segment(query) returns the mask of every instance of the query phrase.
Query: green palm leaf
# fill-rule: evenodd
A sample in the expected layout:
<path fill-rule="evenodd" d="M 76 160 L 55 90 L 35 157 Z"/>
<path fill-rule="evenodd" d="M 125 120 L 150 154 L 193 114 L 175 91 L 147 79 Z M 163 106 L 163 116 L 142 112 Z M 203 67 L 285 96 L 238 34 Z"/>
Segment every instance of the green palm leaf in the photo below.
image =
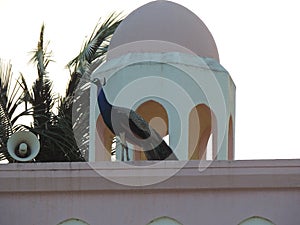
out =
<path fill-rule="evenodd" d="M 13 85 L 12 79 L 13 75 L 12 70 L 12 66 L 9 61 L 9 63 L 5 63 L 0 60 L 0 121 L 0 160 L 6 159 L 10 162 L 14 161 L 13 160 L 8 153 L 6 146 L 8 138 L 15 132 L 22 129 L 22 126 L 16 125 L 17 120 L 21 117 L 29 114 L 29 109 L 21 109 L 21 105 L 24 101 L 25 92 L 23 88 L 24 82 L 23 84 L 24 78 L 21 74 Z M 21 112 L 16 112 L 19 110 Z"/>
<path fill-rule="evenodd" d="M 83 157 L 87 157 L 89 138 L 89 116 L 87 112 L 89 111 L 89 101 L 85 101 L 89 98 L 89 83 L 80 80 L 81 77 L 89 78 L 92 71 L 104 61 L 110 39 L 112 36 L 115 30 L 122 21 L 120 14 L 112 13 L 102 24 L 98 23 L 94 29 L 91 36 L 85 43 L 79 54 L 72 60 L 68 64 L 69 70 L 72 71 L 70 80 L 66 92 L 66 96 L 61 99 L 59 109 L 60 114 L 65 116 L 63 120 L 70 130 L 70 127 L 73 133 L 72 137 L 74 142 L 78 141 L 77 145 L 81 152 Z M 76 108 L 76 112 L 72 112 L 72 108 Z M 72 114 L 74 119 L 72 126 Z"/>
<path fill-rule="evenodd" d="M 107 51 L 110 39 L 112 36 L 115 30 L 122 21 L 121 14 L 113 13 L 102 24 L 98 23 L 94 29 L 90 37 L 84 44 L 79 54 L 72 60 L 66 65 L 69 69 L 73 68 L 73 72 L 78 72 L 83 75 L 86 64 L 90 64 L 101 57 L 103 57 Z"/>

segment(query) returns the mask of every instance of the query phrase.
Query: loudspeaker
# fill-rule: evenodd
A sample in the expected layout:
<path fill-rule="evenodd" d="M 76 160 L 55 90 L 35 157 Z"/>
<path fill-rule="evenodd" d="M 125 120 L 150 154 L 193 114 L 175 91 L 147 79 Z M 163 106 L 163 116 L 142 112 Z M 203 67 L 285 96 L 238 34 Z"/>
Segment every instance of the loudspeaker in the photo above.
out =
<path fill-rule="evenodd" d="M 13 158 L 18 161 L 23 161 L 21 162 L 29 161 L 35 158 L 39 152 L 40 148 L 40 144 L 38 139 L 34 133 L 27 131 L 20 131 L 15 133 L 8 139 L 7 146 L 8 152 L 12 158 Z"/>

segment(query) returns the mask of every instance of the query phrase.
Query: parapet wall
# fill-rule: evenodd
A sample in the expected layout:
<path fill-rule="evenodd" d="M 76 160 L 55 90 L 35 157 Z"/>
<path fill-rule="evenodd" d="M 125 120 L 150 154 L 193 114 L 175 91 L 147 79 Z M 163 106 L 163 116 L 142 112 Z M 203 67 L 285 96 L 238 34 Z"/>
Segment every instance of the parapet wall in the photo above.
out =
<path fill-rule="evenodd" d="M 276 224 L 292 225 L 300 224 L 299 210 L 300 200 L 300 160 L 263 160 L 259 161 L 217 161 L 213 162 L 205 161 L 196 161 L 162 162 L 155 164 L 145 161 L 136 162 L 126 165 L 120 162 L 74 163 L 56 163 L 18 164 L 0 165 L 0 224 L 18 225 L 22 224 L 47 225 L 57 224 L 70 218 L 77 218 L 89 224 L 103 224 L 108 225 L 125 224 L 136 225 L 147 224 L 155 218 L 164 217 L 172 218 L 183 224 L 194 225 L 198 224 L 213 225 L 219 224 L 238 225 L 241 221 L 254 216 L 266 218 Z M 176 171 L 176 173 L 169 177 L 170 171 Z M 134 186 L 124 185 L 126 183 Z"/>

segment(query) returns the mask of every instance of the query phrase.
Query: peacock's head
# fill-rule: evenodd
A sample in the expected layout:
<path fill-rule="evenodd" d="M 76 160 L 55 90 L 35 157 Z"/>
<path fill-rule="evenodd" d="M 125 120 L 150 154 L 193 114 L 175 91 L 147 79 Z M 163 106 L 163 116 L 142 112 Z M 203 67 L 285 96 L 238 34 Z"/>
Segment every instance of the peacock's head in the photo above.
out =
<path fill-rule="evenodd" d="M 106 78 L 104 76 L 103 81 L 102 83 L 101 80 L 98 78 L 94 78 L 92 81 L 92 83 L 96 85 L 96 86 L 102 88 L 100 87 L 105 86 L 106 82 Z"/>

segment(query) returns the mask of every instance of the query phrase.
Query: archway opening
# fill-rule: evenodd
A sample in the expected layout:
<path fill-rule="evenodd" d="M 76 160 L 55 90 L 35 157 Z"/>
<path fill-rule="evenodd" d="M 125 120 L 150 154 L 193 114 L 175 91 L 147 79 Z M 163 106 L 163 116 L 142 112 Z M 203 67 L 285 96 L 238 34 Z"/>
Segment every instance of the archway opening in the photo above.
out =
<path fill-rule="evenodd" d="M 68 219 L 58 224 L 59 225 L 90 225 L 82 220 L 74 218 L 70 218 L 72 219 Z"/>
<path fill-rule="evenodd" d="M 136 110 L 136 112 L 140 115 L 149 123 L 151 127 L 155 129 L 159 134 L 168 144 L 169 140 L 169 121 L 167 112 L 165 108 L 159 103 L 153 100 L 149 100 L 139 105 L 139 106 Z M 134 160 L 146 160 L 146 157 L 142 149 L 137 146 L 134 146 Z"/>
<path fill-rule="evenodd" d="M 113 145 L 115 136 L 114 135 L 105 124 L 101 115 L 99 115 L 96 122 L 96 130 L 95 147 L 96 145 L 95 154 L 95 160 L 98 161 L 111 161 L 112 157 L 114 153 Z"/>
<path fill-rule="evenodd" d="M 237 225 L 276 225 L 273 222 L 268 219 L 261 217 L 255 216 L 244 220 Z"/>
<path fill-rule="evenodd" d="M 207 105 L 203 104 L 199 104 L 192 109 L 189 115 L 189 131 L 188 156 L 190 160 L 212 160 L 216 157 L 217 151 L 217 127 L 215 115 L 212 111 Z"/>
<path fill-rule="evenodd" d="M 183 225 L 180 223 L 176 220 L 172 218 L 168 217 L 159 217 L 161 218 L 157 218 L 148 223 L 147 225 Z"/>

